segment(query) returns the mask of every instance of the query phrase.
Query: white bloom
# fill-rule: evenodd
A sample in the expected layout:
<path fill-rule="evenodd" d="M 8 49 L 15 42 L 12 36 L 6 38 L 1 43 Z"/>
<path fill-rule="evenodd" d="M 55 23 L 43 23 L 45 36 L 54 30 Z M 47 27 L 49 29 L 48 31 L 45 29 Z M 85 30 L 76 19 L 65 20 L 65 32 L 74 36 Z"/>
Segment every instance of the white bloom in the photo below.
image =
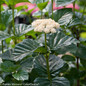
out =
<path fill-rule="evenodd" d="M 51 33 L 56 33 L 56 31 L 53 27 L 51 30 Z"/>
<path fill-rule="evenodd" d="M 53 25 L 47 25 L 46 28 L 51 28 L 49 29 L 53 28 Z"/>
<path fill-rule="evenodd" d="M 61 24 L 57 23 L 55 24 L 56 28 L 59 28 L 61 26 L 59 25 Z"/>
<path fill-rule="evenodd" d="M 54 33 L 57 31 L 55 29 L 59 28 L 60 26 L 58 23 L 51 19 L 37 19 L 39 20 L 35 20 L 32 24 L 33 28 L 34 26 L 34 31 L 36 32 L 40 32 L 51 33 L 49 32 Z"/>
<path fill-rule="evenodd" d="M 34 30 L 36 33 L 38 30 L 37 26 Z"/>
<path fill-rule="evenodd" d="M 50 29 L 49 28 L 45 28 L 44 31 L 46 33 L 50 33 Z"/>
<path fill-rule="evenodd" d="M 42 32 L 44 30 L 44 26 L 40 25 L 38 26 L 33 30 L 36 32 Z"/>

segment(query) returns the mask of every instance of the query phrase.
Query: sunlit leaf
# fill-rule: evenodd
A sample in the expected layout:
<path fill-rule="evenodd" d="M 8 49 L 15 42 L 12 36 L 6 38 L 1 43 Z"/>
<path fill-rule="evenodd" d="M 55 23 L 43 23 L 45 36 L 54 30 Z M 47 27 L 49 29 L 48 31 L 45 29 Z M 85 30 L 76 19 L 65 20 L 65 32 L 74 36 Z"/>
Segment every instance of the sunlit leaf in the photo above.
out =
<path fill-rule="evenodd" d="M 67 25 L 70 21 L 72 18 L 73 14 L 72 13 L 72 9 L 68 8 L 70 9 L 64 8 L 66 9 L 62 9 L 54 11 L 54 20 L 60 24 L 61 25 Z M 57 17 L 57 15 L 58 15 L 58 16 Z"/>
<path fill-rule="evenodd" d="M 18 37 L 22 36 L 22 35 L 27 33 L 32 30 L 34 29 L 30 26 L 32 25 L 19 24 L 16 24 L 15 27 L 15 36 Z M 13 28 L 12 31 L 13 33 Z"/>
<path fill-rule="evenodd" d="M 24 70 L 18 70 L 20 71 L 15 71 L 17 72 L 13 73 L 13 77 L 17 80 L 20 81 L 18 80 L 25 81 L 23 80 L 28 80 L 29 75 L 27 74 L 29 73 Z"/>
<path fill-rule="evenodd" d="M 79 42 L 75 39 L 76 38 L 70 37 L 65 35 L 61 29 L 61 31 L 59 30 L 58 29 L 57 33 L 51 34 L 49 36 L 48 42 L 48 46 L 49 46 L 51 51 L 54 52 L 56 52 L 58 54 L 59 53 L 60 54 L 68 52 L 72 52 L 70 53 L 76 52 L 77 48 L 76 44 Z"/>
<path fill-rule="evenodd" d="M 16 61 L 23 59 L 25 57 L 30 54 L 31 55 L 40 45 L 34 40 L 28 39 L 24 39 L 26 40 L 22 40 L 24 41 L 20 43 L 15 46 L 13 55 L 13 59 Z"/>

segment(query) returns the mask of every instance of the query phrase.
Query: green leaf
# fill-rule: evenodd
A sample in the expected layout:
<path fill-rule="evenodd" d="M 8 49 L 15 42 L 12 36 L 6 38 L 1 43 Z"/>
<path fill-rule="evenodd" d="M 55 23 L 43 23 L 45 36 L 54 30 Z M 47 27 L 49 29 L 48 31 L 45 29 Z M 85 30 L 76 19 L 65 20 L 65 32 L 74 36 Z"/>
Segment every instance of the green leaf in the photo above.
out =
<path fill-rule="evenodd" d="M 86 61 L 86 46 L 80 45 L 77 49 L 77 50 L 75 54 L 74 52 L 75 56 L 77 56 L 82 59 L 85 59 Z"/>
<path fill-rule="evenodd" d="M 64 63 L 63 60 L 58 57 L 54 55 L 49 55 L 49 68 L 51 77 L 57 75 L 59 72 L 59 70 L 62 66 L 63 68 Z M 34 67 L 40 76 L 47 77 L 48 77 L 47 72 L 47 66 L 45 57 L 42 55 L 40 55 L 36 57 L 34 61 Z"/>
<path fill-rule="evenodd" d="M 74 56 L 68 55 L 64 55 L 63 57 L 62 55 L 62 59 L 65 61 L 75 61 L 75 60 Z"/>
<path fill-rule="evenodd" d="M 28 55 L 33 53 L 39 46 L 40 48 L 40 45 L 34 40 L 29 39 L 25 39 L 24 41 L 20 43 L 15 46 L 13 56 L 12 56 L 15 61 L 18 61 L 22 59 Z"/>
<path fill-rule="evenodd" d="M 5 72 L 12 72 L 16 71 L 16 69 L 20 66 L 18 65 L 14 65 L 14 63 L 10 61 L 3 61 L 5 62 L 1 63 L 1 70 Z"/>
<path fill-rule="evenodd" d="M 14 50 L 12 49 L 10 49 L 6 51 L 2 54 L 0 56 L 3 60 L 14 60 L 12 58 L 12 54 Z"/>
<path fill-rule="evenodd" d="M 33 60 L 35 60 L 31 57 L 26 58 L 28 59 L 23 60 L 20 64 L 21 66 L 19 67 L 23 70 L 28 71 L 26 72 L 31 72 L 31 71 L 33 68 Z"/>
<path fill-rule="evenodd" d="M 51 34 L 49 34 L 49 36 L 47 44 L 52 52 L 52 53 L 63 54 L 67 52 L 73 53 L 76 52 L 77 48 L 77 46 L 76 46 L 78 42 L 75 38 L 68 36 L 65 35 L 62 30 L 58 30 L 57 33 Z"/>
<path fill-rule="evenodd" d="M 0 84 L 4 82 L 4 81 L 0 76 Z"/>
<path fill-rule="evenodd" d="M 1 57 L 0 60 L 0 64 L 3 62 Z"/>
<path fill-rule="evenodd" d="M 13 73 L 13 77 L 17 80 L 20 81 L 18 80 L 25 81 L 23 80 L 28 80 L 29 75 L 27 74 L 29 73 L 24 70 L 18 70 L 20 71 L 15 71 L 17 72 Z"/>
<path fill-rule="evenodd" d="M 86 60 L 84 59 L 80 59 L 80 61 L 84 68 L 86 69 Z"/>
<path fill-rule="evenodd" d="M 69 27 L 79 25 L 83 25 L 85 21 L 85 16 L 82 17 L 83 14 L 79 12 L 75 12 L 75 19 L 73 16 L 72 18 L 68 24 L 67 27 Z"/>
<path fill-rule="evenodd" d="M 7 33 L 3 31 L 0 31 L 0 41 L 4 40 L 10 37 L 12 36 Z"/>
<path fill-rule="evenodd" d="M 19 24 L 16 24 L 15 27 L 15 36 L 18 37 L 22 36 L 22 35 L 27 33 L 32 30 L 34 29 L 30 26 L 32 25 Z M 13 27 L 12 29 L 12 34 L 13 32 Z"/>
<path fill-rule="evenodd" d="M 42 53 L 46 53 L 48 51 L 44 48 L 46 47 L 38 47 L 34 52 Z"/>
<path fill-rule="evenodd" d="M 38 8 L 41 10 L 42 10 L 47 6 L 48 2 L 43 2 L 45 3 L 41 3 L 37 4 Z"/>
<path fill-rule="evenodd" d="M 38 18 L 40 18 L 41 14 L 41 11 L 38 11 L 34 13 L 33 12 L 32 16 Z M 44 13 L 43 14 L 44 16 Z"/>
<path fill-rule="evenodd" d="M 83 7 L 86 6 L 86 0 L 79 0 L 79 5 Z"/>
<path fill-rule="evenodd" d="M 13 19 L 12 14 L 12 10 L 5 10 L 7 11 L 2 11 L 1 14 L 1 19 L 3 26 L 4 24 L 6 28 Z M 14 10 L 14 19 L 17 15 L 17 10 Z"/>
<path fill-rule="evenodd" d="M 14 6 L 15 5 L 18 3 L 23 2 L 28 2 L 28 0 L 5 0 L 5 3 L 8 5 Z"/>
<path fill-rule="evenodd" d="M 32 30 L 27 33 L 25 34 L 28 36 L 30 36 L 36 39 L 37 37 L 36 36 L 37 32 L 34 32 L 34 30 Z"/>
<path fill-rule="evenodd" d="M 82 24 L 82 21 L 80 19 L 76 18 L 72 18 L 68 24 L 67 27 L 75 26 L 78 25 Z"/>
<path fill-rule="evenodd" d="M 63 77 L 57 77 L 53 78 L 51 82 L 46 78 L 41 78 L 43 77 L 39 78 L 36 78 L 34 82 L 39 84 L 37 85 L 40 86 L 70 86 L 70 84 L 68 80 Z"/>
<path fill-rule="evenodd" d="M 56 6 L 56 7 L 65 6 L 75 1 L 76 0 L 55 0 Z"/>
<path fill-rule="evenodd" d="M 0 0 L 0 4 L 3 4 L 4 2 L 4 0 Z"/>
<path fill-rule="evenodd" d="M 61 25 L 67 25 L 70 21 L 71 18 L 72 20 L 73 12 L 72 14 L 72 9 L 68 8 L 63 8 L 65 9 L 62 9 L 54 11 L 54 20 L 60 24 Z M 58 15 L 58 16 L 57 17 L 57 15 Z"/>

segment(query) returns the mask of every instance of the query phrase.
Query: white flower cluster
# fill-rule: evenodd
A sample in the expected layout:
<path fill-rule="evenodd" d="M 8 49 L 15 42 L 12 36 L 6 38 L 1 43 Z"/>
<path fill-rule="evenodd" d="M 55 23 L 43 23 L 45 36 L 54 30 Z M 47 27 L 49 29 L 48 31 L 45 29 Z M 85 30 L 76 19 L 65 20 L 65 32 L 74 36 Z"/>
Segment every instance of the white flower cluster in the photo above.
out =
<path fill-rule="evenodd" d="M 39 20 L 35 20 L 32 24 L 33 28 L 34 26 L 34 31 L 36 32 L 40 32 L 51 33 L 49 32 L 54 33 L 55 33 L 57 28 L 61 27 L 60 26 L 60 24 L 59 24 L 53 20 L 51 19 L 37 19 Z"/>

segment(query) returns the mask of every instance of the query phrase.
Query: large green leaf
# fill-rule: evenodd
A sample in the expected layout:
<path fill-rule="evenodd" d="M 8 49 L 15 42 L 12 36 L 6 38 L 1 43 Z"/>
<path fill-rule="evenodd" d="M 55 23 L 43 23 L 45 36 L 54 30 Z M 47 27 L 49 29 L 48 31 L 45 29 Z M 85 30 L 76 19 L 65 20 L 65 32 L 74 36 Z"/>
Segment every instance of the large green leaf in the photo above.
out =
<path fill-rule="evenodd" d="M 20 81 L 18 80 L 25 81 L 23 80 L 28 80 L 29 75 L 27 74 L 29 73 L 24 70 L 18 70 L 20 71 L 15 71 L 17 72 L 13 73 L 13 77 L 17 80 Z"/>
<path fill-rule="evenodd" d="M 77 52 L 75 53 L 74 54 L 79 57 L 79 58 L 84 59 L 86 60 L 86 46 L 81 45 L 77 48 Z"/>
<path fill-rule="evenodd" d="M 4 81 L 0 76 L 0 84 L 4 82 Z"/>
<path fill-rule="evenodd" d="M 7 11 L 2 11 L 1 14 L 1 19 L 3 26 L 4 24 L 6 28 L 13 19 L 12 14 L 12 10 L 5 10 Z M 14 17 L 18 16 L 17 15 L 17 10 L 14 10 Z"/>
<path fill-rule="evenodd" d="M 57 75 L 59 72 L 59 70 L 62 66 L 63 68 L 64 62 L 64 61 L 58 57 L 54 55 L 49 55 L 49 68 L 51 77 Z M 47 66 L 45 57 L 43 55 L 39 55 L 39 57 L 38 55 L 34 61 L 34 67 L 40 76 L 47 77 L 48 77 L 47 70 Z"/>
<path fill-rule="evenodd" d="M 69 36 L 67 36 L 65 35 L 62 30 L 58 30 L 57 32 L 58 33 L 50 34 L 48 39 L 48 43 L 47 43 L 49 47 L 52 52 L 56 52 L 58 54 L 66 53 L 67 52 L 72 52 L 70 53 L 76 52 L 77 48 L 76 44 L 79 42 L 74 38 Z"/>
<path fill-rule="evenodd" d="M 15 49 L 10 49 L 8 50 L 2 54 L 0 56 L 3 60 L 14 60 L 12 58 L 12 54 L 14 50 Z"/>
<path fill-rule="evenodd" d="M 70 86 L 70 84 L 68 80 L 66 78 L 62 77 L 57 77 L 53 78 L 51 82 L 46 78 L 36 78 L 34 82 L 39 84 L 37 85 L 39 86 Z"/>
<path fill-rule="evenodd" d="M 1 70 L 5 72 L 12 72 L 16 71 L 16 70 L 19 66 L 20 65 L 15 65 L 13 62 L 9 61 L 3 61 L 5 62 L 1 63 Z"/>
<path fill-rule="evenodd" d="M 15 27 L 15 36 L 18 37 L 22 36 L 22 35 L 27 33 L 32 30 L 34 29 L 30 26 L 32 25 L 19 24 L 16 24 Z M 12 31 L 13 33 L 13 28 Z"/>
<path fill-rule="evenodd" d="M 65 6 L 75 1 L 76 0 L 55 0 L 55 2 L 57 7 L 64 6 Z"/>
<path fill-rule="evenodd" d="M 37 86 L 70 86 L 69 81 L 66 79 L 62 77 L 54 77 L 58 75 L 60 71 L 59 70 L 63 67 L 64 63 L 64 61 L 58 57 L 54 55 L 49 55 L 49 68 L 51 80 L 48 79 L 47 69 L 47 65 L 45 57 L 42 55 L 40 55 L 36 57 L 34 61 L 34 66 L 35 70 L 39 73 L 37 74 L 41 77 L 36 78 L 34 82 L 37 84 L 39 85 Z"/>
<path fill-rule="evenodd" d="M 80 59 L 80 61 L 84 68 L 86 69 L 86 59 Z"/>
<path fill-rule="evenodd" d="M 7 33 L 3 31 L 0 31 L 0 41 L 3 40 L 7 39 L 8 38 L 12 36 Z"/>
<path fill-rule="evenodd" d="M 24 41 L 16 45 L 16 48 L 15 46 L 14 51 L 13 56 L 12 56 L 15 61 L 21 60 L 22 59 L 28 55 L 33 53 L 40 45 L 34 40 L 29 39 L 25 39 Z"/>
<path fill-rule="evenodd" d="M 61 25 L 65 25 L 69 23 L 70 22 L 70 18 L 71 20 L 73 15 L 72 13 L 72 9 L 68 8 L 70 9 L 64 8 L 66 9 L 62 9 L 54 11 L 54 20 L 60 24 Z"/>
<path fill-rule="evenodd" d="M 74 56 L 70 55 L 66 55 L 62 56 L 62 59 L 65 61 L 75 61 L 75 60 Z"/>
<path fill-rule="evenodd" d="M 31 71 L 33 67 L 33 60 L 35 60 L 31 57 L 26 58 L 28 59 L 23 60 L 20 64 L 21 66 L 19 67 L 23 70 L 28 71 L 26 72 L 31 72 Z"/>
<path fill-rule="evenodd" d="M 67 27 L 69 27 L 77 25 L 83 25 L 85 22 L 85 18 L 86 20 L 85 16 L 82 16 L 83 14 L 79 12 L 75 12 L 75 17 L 72 17 L 72 18 L 68 24 Z"/>
<path fill-rule="evenodd" d="M 80 19 L 76 18 L 72 18 L 68 24 L 67 27 L 75 26 L 78 25 L 82 24 L 82 21 Z"/>

